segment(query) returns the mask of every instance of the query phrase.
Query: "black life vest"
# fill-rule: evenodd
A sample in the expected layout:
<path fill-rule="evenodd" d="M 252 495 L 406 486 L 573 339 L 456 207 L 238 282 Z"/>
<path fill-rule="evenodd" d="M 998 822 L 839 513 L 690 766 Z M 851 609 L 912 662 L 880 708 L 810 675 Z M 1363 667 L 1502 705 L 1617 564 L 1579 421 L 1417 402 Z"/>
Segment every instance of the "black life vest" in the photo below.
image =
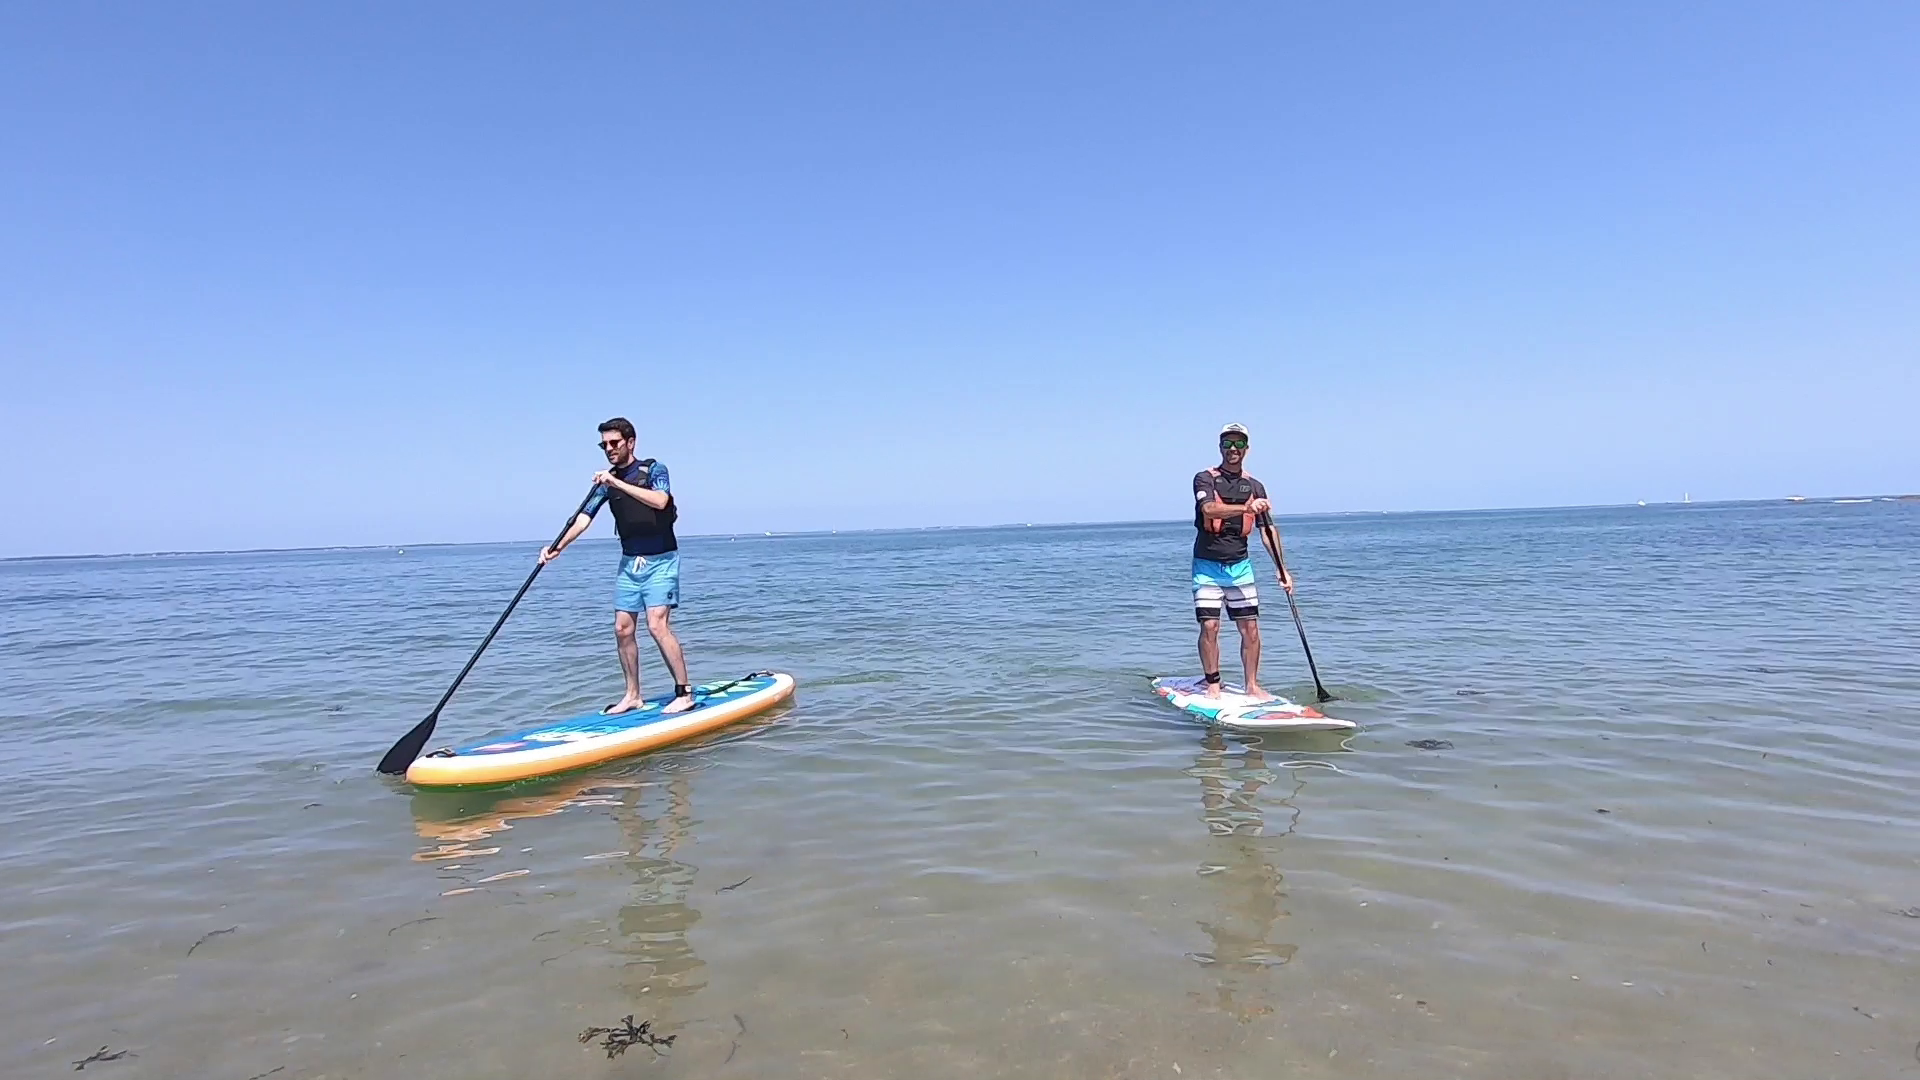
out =
<path fill-rule="evenodd" d="M 616 532 L 622 540 L 623 552 L 630 555 L 652 555 L 677 550 L 677 540 L 674 534 L 674 525 L 677 520 L 677 501 L 670 497 L 666 508 L 658 510 L 609 486 L 607 503 L 615 521 Z M 625 482 L 651 490 L 651 468 L 657 459 L 645 459 L 634 462 L 628 469 L 617 473 Z"/>

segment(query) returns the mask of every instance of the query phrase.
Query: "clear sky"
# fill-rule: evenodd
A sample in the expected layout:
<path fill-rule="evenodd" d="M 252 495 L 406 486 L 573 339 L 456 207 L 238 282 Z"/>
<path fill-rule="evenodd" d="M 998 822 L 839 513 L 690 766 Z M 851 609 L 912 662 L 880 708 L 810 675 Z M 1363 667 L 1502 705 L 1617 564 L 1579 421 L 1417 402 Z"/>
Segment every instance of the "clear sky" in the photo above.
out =
<path fill-rule="evenodd" d="M 0 5 L 0 555 L 548 538 L 599 468 L 594 424 L 624 413 L 673 473 L 686 533 L 1181 517 L 1222 422 L 1251 426 L 1250 461 L 1284 513 L 1877 493 L 1920 490 L 1920 6 L 1912 3 L 1104 4 L 122 3 L 47 0 Z"/>

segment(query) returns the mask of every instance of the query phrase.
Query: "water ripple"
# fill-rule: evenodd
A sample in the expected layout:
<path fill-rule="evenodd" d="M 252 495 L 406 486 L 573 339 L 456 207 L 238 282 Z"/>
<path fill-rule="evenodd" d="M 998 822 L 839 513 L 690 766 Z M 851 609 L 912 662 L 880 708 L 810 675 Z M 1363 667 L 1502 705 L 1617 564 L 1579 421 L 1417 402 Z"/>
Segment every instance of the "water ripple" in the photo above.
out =
<path fill-rule="evenodd" d="M 1909 505 L 1877 504 L 1339 516 L 1284 522 L 1316 661 L 1359 733 L 1229 738 L 1194 726 L 1149 695 L 1142 676 L 1193 669 L 1183 527 L 1161 525 L 691 540 L 679 624 L 697 678 L 776 666 L 800 677 L 793 706 L 698 742 L 568 777 L 483 792 L 417 792 L 370 774 L 377 756 L 430 708 L 524 574 L 530 545 L 0 563 L 0 729 L 10 872 L 0 884 L 0 967 L 21 987 L 0 1024 L 0 1072 L 38 1076 L 107 1041 L 139 1054 L 113 1066 L 134 1075 L 549 1076 L 589 1064 L 577 1032 L 634 1013 L 677 1039 L 660 1075 L 1029 1076 L 1874 1077 L 1897 1074 L 1920 1030 L 1911 963 L 1920 940 L 1920 721 L 1920 531 Z M 593 540 L 548 569 L 441 719 L 442 738 L 462 739 L 601 704 L 618 686 L 605 607 L 612 548 Z M 1264 683 L 1303 698 L 1313 690 L 1285 613 L 1267 623 Z"/>

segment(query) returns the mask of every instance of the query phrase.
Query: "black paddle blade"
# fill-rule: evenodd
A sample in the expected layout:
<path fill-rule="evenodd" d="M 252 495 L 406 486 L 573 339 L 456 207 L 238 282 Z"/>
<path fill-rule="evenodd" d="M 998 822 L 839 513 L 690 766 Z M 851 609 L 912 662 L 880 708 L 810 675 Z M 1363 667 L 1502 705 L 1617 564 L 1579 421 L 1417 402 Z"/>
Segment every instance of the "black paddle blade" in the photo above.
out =
<path fill-rule="evenodd" d="M 396 742 L 377 765 L 377 772 L 392 775 L 403 775 L 412 762 L 417 758 L 432 735 L 437 723 L 438 714 L 437 710 Z"/>

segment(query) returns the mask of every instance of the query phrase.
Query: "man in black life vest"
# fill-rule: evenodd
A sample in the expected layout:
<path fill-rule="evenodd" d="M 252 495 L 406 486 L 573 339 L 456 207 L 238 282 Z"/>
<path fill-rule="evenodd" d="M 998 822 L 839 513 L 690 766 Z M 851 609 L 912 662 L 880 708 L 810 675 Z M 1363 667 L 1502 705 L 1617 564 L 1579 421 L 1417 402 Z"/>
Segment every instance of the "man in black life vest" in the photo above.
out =
<path fill-rule="evenodd" d="M 1192 580 L 1195 611 L 1200 624 L 1198 648 L 1208 697 L 1220 696 L 1219 624 L 1223 606 L 1239 630 L 1246 693 L 1258 699 L 1271 698 L 1257 683 L 1261 650 L 1257 588 L 1249 550 L 1249 538 L 1257 528 L 1277 566 L 1280 584 L 1291 594 L 1294 583 L 1284 563 L 1279 535 L 1271 520 L 1271 507 L 1264 484 L 1242 471 L 1250 440 L 1245 426 L 1230 423 L 1220 432 L 1221 465 L 1197 473 L 1194 479 L 1196 539 L 1193 550 Z"/>
<path fill-rule="evenodd" d="M 636 632 L 638 616 L 644 610 L 648 629 L 675 681 L 675 696 L 660 712 L 677 714 L 694 706 L 683 651 L 670 626 L 670 614 L 679 604 L 679 559 L 673 526 L 678 516 L 666 467 L 654 459 L 635 460 L 636 431 L 628 419 L 617 417 L 599 425 L 600 444 L 610 467 L 593 475 L 594 488 L 586 505 L 557 545 L 540 553 L 542 565 L 553 559 L 589 527 L 601 506 L 611 506 L 622 550 L 615 591 L 617 649 L 626 684 L 624 697 L 603 710 L 611 715 L 647 708 L 641 693 Z"/>

